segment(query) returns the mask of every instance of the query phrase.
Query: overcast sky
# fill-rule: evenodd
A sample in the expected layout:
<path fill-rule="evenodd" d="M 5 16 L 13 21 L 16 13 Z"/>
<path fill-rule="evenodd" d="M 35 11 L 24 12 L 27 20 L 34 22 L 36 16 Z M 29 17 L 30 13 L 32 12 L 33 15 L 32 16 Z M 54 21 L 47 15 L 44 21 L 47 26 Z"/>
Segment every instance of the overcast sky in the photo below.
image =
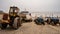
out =
<path fill-rule="evenodd" d="M 0 0 L 0 10 L 3 10 L 4 12 L 8 12 L 10 6 L 15 6 L 19 7 L 22 12 L 25 8 L 29 11 L 32 12 L 49 12 L 49 11 L 53 12 L 51 11 L 56 12 L 56 11 L 59 12 L 60 10 L 60 0 Z"/>

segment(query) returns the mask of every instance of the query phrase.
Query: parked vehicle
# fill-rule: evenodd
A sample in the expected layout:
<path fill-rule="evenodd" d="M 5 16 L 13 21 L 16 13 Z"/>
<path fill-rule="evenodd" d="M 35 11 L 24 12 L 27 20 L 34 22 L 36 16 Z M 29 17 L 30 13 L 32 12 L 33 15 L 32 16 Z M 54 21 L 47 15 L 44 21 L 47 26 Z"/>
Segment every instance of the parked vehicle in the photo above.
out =
<path fill-rule="evenodd" d="M 38 25 L 42 25 L 41 24 L 45 25 L 44 20 L 43 18 L 38 17 L 38 18 L 33 21 Z"/>
<path fill-rule="evenodd" d="M 30 13 L 27 11 L 23 11 L 20 13 L 22 20 L 22 22 L 32 22 L 32 20 L 31 13 Z"/>
<path fill-rule="evenodd" d="M 51 17 L 47 19 L 47 23 L 50 24 L 54 25 L 59 24 L 59 19 L 55 17 Z"/>
<path fill-rule="evenodd" d="M 14 6 L 12 6 L 12 8 L 11 6 L 8 14 L 6 13 L 3 14 L 3 17 L 1 21 L 1 25 L 2 27 L 0 28 L 5 29 L 7 26 L 8 24 L 11 28 L 18 29 L 21 25 L 20 16 L 18 15 L 19 11 L 19 8 Z"/>

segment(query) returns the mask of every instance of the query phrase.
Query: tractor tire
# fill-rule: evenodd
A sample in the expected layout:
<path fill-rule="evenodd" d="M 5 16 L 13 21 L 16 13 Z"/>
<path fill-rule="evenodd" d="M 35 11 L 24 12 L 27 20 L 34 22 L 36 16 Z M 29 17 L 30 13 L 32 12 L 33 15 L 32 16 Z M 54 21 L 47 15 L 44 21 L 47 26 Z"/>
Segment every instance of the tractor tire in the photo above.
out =
<path fill-rule="evenodd" d="M 20 22 L 18 22 L 19 17 L 16 17 L 14 21 L 13 27 L 16 31 L 19 27 L 20 26 L 21 26 Z"/>
<path fill-rule="evenodd" d="M 54 21 L 54 25 L 57 25 L 56 21 L 55 23 Z"/>
<path fill-rule="evenodd" d="M 1 24 L 1 29 L 6 29 L 7 25 L 6 22 L 5 24 Z"/>
<path fill-rule="evenodd" d="M 43 25 L 46 25 L 44 24 L 46 23 L 42 22 Z"/>
<path fill-rule="evenodd" d="M 55 25 L 54 22 L 51 22 L 51 25 L 54 26 Z"/>

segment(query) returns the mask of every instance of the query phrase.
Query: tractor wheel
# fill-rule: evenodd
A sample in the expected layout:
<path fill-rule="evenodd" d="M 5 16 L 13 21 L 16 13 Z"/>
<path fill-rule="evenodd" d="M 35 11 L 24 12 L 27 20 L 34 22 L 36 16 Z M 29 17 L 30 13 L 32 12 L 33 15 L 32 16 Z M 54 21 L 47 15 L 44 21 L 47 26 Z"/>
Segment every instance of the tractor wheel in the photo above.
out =
<path fill-rule="evenodd" d="M 20 25 L 19 18 L 20 17 L 16 17 L 14 21 L 14 24 L 13 25 L 14 29 L 18 29 Z"/>
<path fill-rule="evenodd" d="M 54 22 L 50 22 L 52 23 L 50 24 L 54 26 L 55 25 Z"/>
<path fill-rule="evenodd" d="M 57 25 L 57 22 L 54 22 L 54 25 Z"/>
<path fill-rule="evenodd" d="M 59 24 L 60 26 L 60 21 Z"/>
<path fill-rule="evenodd" d="M 7 25 L 8 24 L 1 24 L 1 29 L 6 29 Z"/>
<path fill-rule="evenodd" d="M 43 25 L 46 25 L 44 24 L 46 23 L 42 22 Z"/>

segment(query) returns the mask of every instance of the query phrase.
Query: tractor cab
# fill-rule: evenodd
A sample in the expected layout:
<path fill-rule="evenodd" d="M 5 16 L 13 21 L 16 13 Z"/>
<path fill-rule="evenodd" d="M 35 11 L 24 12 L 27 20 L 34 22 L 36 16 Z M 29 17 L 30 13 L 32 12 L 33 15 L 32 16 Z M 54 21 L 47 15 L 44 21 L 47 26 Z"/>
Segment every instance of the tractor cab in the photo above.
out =
<path fill-rule="evenodd" d="M 10 7 L 9 14 L 11 16 L 16 16 L 18 14 L 19 10 L 19 8 L 14 6 L 12 7 Z"/>

